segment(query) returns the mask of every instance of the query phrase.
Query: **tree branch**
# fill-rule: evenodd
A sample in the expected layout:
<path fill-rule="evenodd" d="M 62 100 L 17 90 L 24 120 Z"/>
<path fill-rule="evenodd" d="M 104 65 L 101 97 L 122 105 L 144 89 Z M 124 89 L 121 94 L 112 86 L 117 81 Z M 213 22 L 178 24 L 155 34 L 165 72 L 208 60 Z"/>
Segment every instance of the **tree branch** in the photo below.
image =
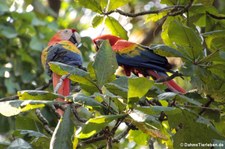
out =
<path fill-rule="evenodd" d="M 41 113 L 40 109 L 36 109 L 35 112 L 38 118 L 42 123 L 43 125 L 45 130 L 51 135 L 53 134 L 53 130 L 50 128 L 48 124 L 50 123 L 46 120 L 46 119 Z"/>
<path fill-rule="evenodd" d="M 102 12 L 103 15 L 109 15 L 113 13 L 118 13 L 124 16 L 131 17 L 135 17 L 151 14 L 157 14 L 164 11 L 168 10 L 172 9 L 171 10 L 180 8 L 184 8 L 184 6 L 180 5 L 174 5 L 176 6 L 171 6 L 167 7 L 157 10 L 153 10 L 145 11 L 137 13 L 131 13 L 125 12 L 121 10 L 118 9 L 107 12 Z"/>
<path fill-rule="evenodd" d="M 0 98 L 0 102 L 8 101 L 15 100 L 19 98 L 18 95 L 12 95 L 14 96 Z M 52 80 L 48 80 L 50 81 L 46 84 L 35 89 L 36 90 L 43 90 L 49 87 L 52 82 Z"/>
<path fill-rule="evenodd" d="M 210 104 L 215 100 L 210 96 L 208 94 L 207 97 L 209 100 L 202 108 L 202 109 L 199 113 L 199 115 L 201 115 L 208 109 L 209 109 Z M 210 107 L 210 109 L 211 109 L 211 108 Z"/>
<path fill-rule="evenodd" d="M 66 74 L 68 75 L 64 75 L 62 76 L 57 84 L 54 89 L 54 93 L 57 93 L 59 89 L 62 85 L 64 80 L 69 77 L 70 74 Z"/>
<path fill-rule="evenodd" d="M 136 17 L 146 15 L 153 14 L 157 14 L 164 11 L 171 10 L 170 13 L 169 11 L 165 17 L 171 16 L 175 16 L 185 13 L 183 12 L 187 12 L 188 10 L 192 5 L 194 1 L 195 0 L 190 0 L 190 1 L 187 5 L 183 6 L 185 5 L 180 5 L 170 6 L 160 9 L 156 10 L 142 11 L 144 12 L 135 13 L 131 13 L 125 12 L 121 10 L 118 9 L 107 12 L 102 12 L 103 15 L 109 15 L 113 13 L 118 13 L 124 16 L 131 17 Z"/>
<path fill-rule="evenodd" d="M 182 74 L 177 71 L 170 76 L 163 78 L 161 78 L 155 81 L 158 83 L 161 83 L 167 81 L 169 81 L 175 78 L 175 77 L 179 77 L 177 76 L 181 77 L 184 75 Z"/>
<path fill-rule="evenodd" d="M 212 14 L 207 11 L 206 14 L 211 17 L 215 19 L 221 20 L 225 19 L 225 16 L 217 16 L 213 14 Z"/>
<path fill-rule="evenodd" d="M 77 112 L 74 106 L 73 105 L 72 111 L 76 119 L 82 123 L 85 123 L 87 120 L 84 119 L 79 117 Z"/>

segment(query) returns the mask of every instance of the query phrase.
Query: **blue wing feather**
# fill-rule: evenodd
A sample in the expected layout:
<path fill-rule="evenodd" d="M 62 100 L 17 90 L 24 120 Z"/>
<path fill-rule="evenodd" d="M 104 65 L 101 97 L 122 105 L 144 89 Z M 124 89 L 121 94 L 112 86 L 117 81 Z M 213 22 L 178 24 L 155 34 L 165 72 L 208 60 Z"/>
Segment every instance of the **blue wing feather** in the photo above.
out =
<path fill-rule="evenodd" d="M 139 54 L 140 55 L 132 56 L 129 54 L 124 54 L 126 53 L 121 54 L 117 53 L 116 57 L 119 65 L 124 65 L 132 67 L 141 68 L 145 68 L 157 71 L 166 72 L 170 71 L 171 67 L 171 66 L 168 62 L 166 58 L 157 54 L 154 53 L 151 49 L 147 49 L 147 48 L 143 50 L 137 48 L 134 50 L 139 50 Z"/>
<path fill-rule="evenodd" d="M 82 57 L 81 55 L 70 50 L 66 49 L 60 44 L 56 44 L 54 45 L 49 47 L 48 50 L 48 54 L 46 60 L 47 58 L 46 63 L 46 67 L 48 71 L 49 74 L 51 74 L 51 71 L 50 71 L 48 63 L 51 61 L 59 62 L 73 66 L 78 66 L 78 67 L 82 66 L 82 61 L 83 63 Z"/>

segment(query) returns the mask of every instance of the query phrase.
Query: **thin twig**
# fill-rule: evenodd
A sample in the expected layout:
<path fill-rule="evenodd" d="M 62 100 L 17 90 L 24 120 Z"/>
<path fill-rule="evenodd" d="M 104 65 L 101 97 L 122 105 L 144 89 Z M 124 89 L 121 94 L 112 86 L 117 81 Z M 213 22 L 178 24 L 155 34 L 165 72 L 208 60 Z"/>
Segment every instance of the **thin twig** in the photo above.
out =
<path fill-rule="evenodd" d="M 81 147 L 86 144 L 88 144 L 99 141 L 106 139 L 105 136 L 106 135 L 100 135 L 102 136 L 93 137 L 89 139 L 81 141 L 79 144 L 79 147 Z"/>
<path fill-rule="evenodd" d="M 53 130 L 50 128 L 48 124 L 50 123 L 46 120 L 46 119 L 41 113 L 40 109 L 36 109 L 35 112 L 38 118 L 42 123 L 43 125 L 45 130 L 51 135 L 53 134 Z"/>
<path fill-rule="evenodd" d="M 210 104 L 215 100 L 210 96 L 208 94 L 207 98 L 210 100 L 202 107 L 202 109 L 199 113 L 199 115 L 201 115 L 208 109 L 209 109 Z M 211 111 L 211 108 L 210 109 Z M 217 108 L 217 110 L 218 110 L 218 109 Z"/>
<path fill-rule="evenodd" d="M 123 12 L 122 10 L 118 9 L 107 12 L 102 12 L 102 14 L 107 15 L 109 15 L 113 13 L 118 13 L 124 16 L 131 17 L 135 17 L 151 14 L 157 14 L 164 11 L 172 9 L 177 9 L 186 7 L 181 5 L 177 5 L 175 6 L 171 6 L 167 7 L 157 10 L 143 11 L 144 12 L 134 13 Z"/>
<path fill-rule="evenodd" d="M 170 76 L 163 78 L 161 78 L 155 81 L 158 83 L 160 83 L 174 79 L 174 78 L 180 76 L 178 77 L 182 77 L 184 75 L 182 74 L 177 71 Z"/>
<path fill-rule="evenodd" d="M 88 120 L 83 119 L 79 117 L 77 112 L 74 106 L 73 105 L 72 111 L 74 115 L 77 120 L 83 123 L 84 123 Z"/>
<path fill-rule="evenodd" d="M 207 11 L 206 14 L 211 17 L 215 19 L 221 20 L 225 19 L 225 16 L 217 16 L 213 14 L 212 14 Z"/>
<path fill-rule="evenodd" d="M 128 127 L 128 128 L 117 136 L 111 141 L 114 143 L 118 143 L 119 141 L 120 140 L 126 136 L 129 132 L 131 129 L 131 127 Z"/>
<path fill-rule="evenodd" d="M 192 5 L 194 1 L 195 0 L 190 0 L 190 2 L 182 9 L 177 10 L 179 11 L 173 11 L 175 12 L 172 11 L 167 14 L 167 16 L 176 16 L 184 13 L 188 11 L 188 10 Z M 174 8 L 174 10 L 175 10 L 175 9 Z"/>
<path fill-rule="evenodd" d="M 103 15 L 109 15 L 113 13 L 118 13 L 124 16 L 131 17 L 136 17 L 146 15 L 153 14 L 157 14 L 164 11 L 171 10 L 170 13 L 169 11 L 165 17 L 171 16 L 175 16 L 180 15 L 188 11 L 188 10 L 192 5 L 194 1 L 195 0 L 190 0 L 190 4 L 189 2 L 188 4 L 184 6 L 185 5 L 179 5 L 171 6 L 156 10 L 145 11 L 137 13 L 131 13 L 125 12 L 121 10 L 118 9 L 107 12 L 102 12 Z"/>
<path fill-rule="evenodd" d="M 0 102 L 8 101 L 15 100 L 19 98 L 18 95 L 14 95 L 12 96 L 0 98 Z M 36 88 L 35 90 L 43 90 L 49 87 L 52 82 L 52 80 L 48 80 L 50 81 L 46 84 L 42 86 Z"/>
<path fill-rule="evenodd" d="M 62 76 L 57 84 L 54 89 L 54 93 L 57 93 L 59 89 L 62 85 L 64 80 L 69 77 L 70 74 L 67 74 Z"/>

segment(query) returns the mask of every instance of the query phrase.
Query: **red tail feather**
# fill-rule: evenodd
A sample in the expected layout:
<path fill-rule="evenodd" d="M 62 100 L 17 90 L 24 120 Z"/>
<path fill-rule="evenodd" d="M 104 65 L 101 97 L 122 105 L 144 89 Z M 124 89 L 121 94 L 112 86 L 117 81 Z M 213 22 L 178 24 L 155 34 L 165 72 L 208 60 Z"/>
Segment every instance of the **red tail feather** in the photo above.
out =
<path fill-rule="evenodd" d="M 167 84 L 167 86 L 171 91 L 183 94 L 186 94 L 186 90 L 185 90 L 176 83 L 175 81 L 172 80 L 163 82 L 166 86 Z M 149 75 L 155 77 L 157 79 L 159 79 L 164 77 L 166 76 L 161 76 L 157 73 L 155 71 L 149 70 L 148 71 Z"/>
<path fill-rule="evenodd" d="M 67 77 L 65 80 L 64 78 L 62 85 L 59 87 L 58 94 L 65 96 L 68 96 L 70 92 L 70 81 Z M 54 73 L 52 73 L 53 82 L 53 86 L 54 90 L 55 88 L 59 82 L 61 77 L 61 76 Z M 62 116 L 64 112 L 60 109 L 57 109 L 57 113 L 61 116 Z M 58 98 L 54 100 L 61 102 L 65 102 L 64 99 L 60 98 Z"/>

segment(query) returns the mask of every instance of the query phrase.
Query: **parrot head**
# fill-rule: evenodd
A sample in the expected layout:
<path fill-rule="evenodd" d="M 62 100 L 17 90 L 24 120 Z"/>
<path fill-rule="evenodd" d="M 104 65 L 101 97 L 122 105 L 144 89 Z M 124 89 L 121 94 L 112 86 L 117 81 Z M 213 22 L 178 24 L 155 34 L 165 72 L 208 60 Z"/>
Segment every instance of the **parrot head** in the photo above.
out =
<path fill-rule="evenodd" d="M 97 48 L 98 49 L 103 40 L 108 40 L 111 46 L 113 46 L 118 40 L 122 40 L 122 39 L 116 36 L 108 34 L 100 36 L 99 36 L 94 39 L 93 40 L 93 41 Z"/>
<path fill-rule="evenodd" d="M 76 45 L 77 47 L 80 46 L 81 40 L 80 36 L 76 30 L 74 29 L 65 29 L 58 31 L 51 39 L 48 44 L 48 46 L 52 45 L 58 42 L 65 40 L 70 41 Z"/>

